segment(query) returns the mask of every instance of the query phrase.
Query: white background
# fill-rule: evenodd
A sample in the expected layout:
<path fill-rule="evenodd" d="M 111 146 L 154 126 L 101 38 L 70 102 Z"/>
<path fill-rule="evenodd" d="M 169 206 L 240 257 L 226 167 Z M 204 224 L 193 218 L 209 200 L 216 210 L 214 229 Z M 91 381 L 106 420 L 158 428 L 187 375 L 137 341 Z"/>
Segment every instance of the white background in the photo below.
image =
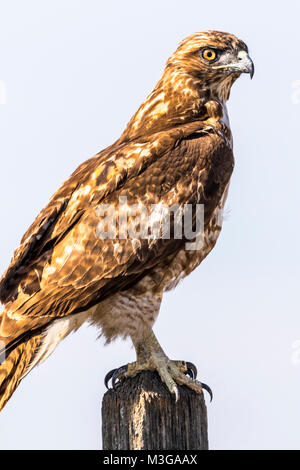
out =
<path fill-rule="evenodd" d="M 300 449 L 300 439 L 300 355 L 293 345 L 300 337 L 299 294 L 299 174 L 300 170 L 299 147 L 300 76 L 299 63 L 299 4 L 294 1 L 279 2 L 201 1 L 190 0 L 114 1 L 107 2 L 88 0 L 6 1 L 0 0 L 0 90 L 6 86 L 6 95 L 0 99 L 0 190 L 1 212 L 0 247 L 0 272 L 4 271 L 22 235 L 55 190 L 80 163 L 117 139 L 132 115 L 159 78 L 168 57 L 184 37 L 196 31 L 215 29 L 233 32 L 248 44 L 256 69 L 253 81 L 243 75 L 234 86 L 228 106 L 233 133 L 236 164 L 231 186 L 223 231 L 215 249 L 197 270 L 174 291 L 165 296 L 155 330 L 162 345 L 171 358 L 190 360 L 197 364 L 200 378 L 214 389 L 215 399 L 208 407 L 210 449 Z M 22 383 L 0 416 L 0 449 L 96 449 L 101 447 L 101 401 L 104 391 L 103 379 L 107 371 L 135 358 L 129 342 L 118 342 L 106 347 L 95 329 L 83 328 L 62 343 L 48 361 L 34 370 Z"/>

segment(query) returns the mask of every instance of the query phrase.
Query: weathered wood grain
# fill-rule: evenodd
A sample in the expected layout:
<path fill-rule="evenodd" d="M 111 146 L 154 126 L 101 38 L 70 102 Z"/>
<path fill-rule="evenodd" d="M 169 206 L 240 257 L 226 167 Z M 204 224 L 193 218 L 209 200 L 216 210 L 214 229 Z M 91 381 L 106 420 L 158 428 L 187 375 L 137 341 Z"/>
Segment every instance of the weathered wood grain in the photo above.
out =
<path fill-rule="evenodd" d="M 132 378 L 127 379 L 118 385 L 115 390 L 108 390 L 104 396 L 102 406 L 102 426 L 103 450 L 208 450 L 207 421 L 206 407 L 203 395 L 199 395 L 184 386 L 180 387 L 180 398 L 177 403 L 155 372 L 146 371 Z"/>

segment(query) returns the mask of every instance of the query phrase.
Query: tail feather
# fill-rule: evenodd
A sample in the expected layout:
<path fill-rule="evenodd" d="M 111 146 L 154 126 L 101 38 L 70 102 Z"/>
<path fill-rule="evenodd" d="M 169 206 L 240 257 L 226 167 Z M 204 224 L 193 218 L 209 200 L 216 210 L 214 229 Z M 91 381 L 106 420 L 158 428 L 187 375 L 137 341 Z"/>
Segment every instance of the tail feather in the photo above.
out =
<path fill-rule="evenodd" d="M 83 324 L 89 314 L 88 312 L 82 312 L 67 318 L 62 318 L 50 321 L 48 317 L 44 319 L 36 319 L 28 321 L 25 317 L 22 324 L 18 326 L 18 320 L 13 320 L 3 313 L 0 313 L 0 411 L 1 411 L 21 381 L 33 367 L 42 362 L 52 353 L 61 340 L 67 336 L 70 332 L 75 331 Z"/>
<path fill-rule="evenodd" d="M 28 341 L 24 342 L 11 351 L 5 359 L 5 349 L 2 350 L 1 354 L 4 359 L 4 362 L 0 363 L 0 411 L 1 411 L 19 384 L 23 377 L 24 377 L 41 345 L 42 341 L 42 334 L 38 334 L 31 337 Z"/>

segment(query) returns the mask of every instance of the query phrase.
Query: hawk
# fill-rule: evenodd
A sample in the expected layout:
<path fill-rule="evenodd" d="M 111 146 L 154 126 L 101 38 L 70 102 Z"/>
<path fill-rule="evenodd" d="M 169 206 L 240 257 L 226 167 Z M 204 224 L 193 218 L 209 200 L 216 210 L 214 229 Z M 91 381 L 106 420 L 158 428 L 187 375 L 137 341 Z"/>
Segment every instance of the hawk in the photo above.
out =
<path fill-rule="evenodd" d="M 245 43 L 232 34 L 215 31 L 207 31 L 194 34 L 183 40 L 168 60 L 161 79 L 131 119 L 120 138 L 113 144 L 79 166 L 57 191 L 24 235 L 7 270 L 0 279 L 0 299 L 4 306 L 0 314 L 0 410 L 4 406 L 20 382 L 30 370 L 48 357 L 63 338 L 87 321 L 98 326 L 108 343 L 119 336 L 131 338 L 137 354 L 136 362 L 121 367 L 107 374 L 106 382 L 111 379 L 113 383 L 143 370 L 156 370 L 172 394 L 178 399 L 178 384 L 184 384 L 199 393 L 207 386 L 196 380 L 196 368 L 186 361 L 172 361 L 167 357 L 151 329 L 159 312 L 163 294 L 196 268 L 214 247 L 221 229 L 222 213 L 234 164 L 231 133 L 226 105 L 232 85 L 241 73 L 249 73 L 252 79 L 254 68 Z M 194 210 L 199 204 L 204 208 L 201 246 L 194 250 L 186 249 L 187 236 L 175 237 L 176 216 L 170 217 L 170 236 L 146 237 L 121 236 L 122 225 L 114 226 L 114 236 L 99 236 L 100 213 L 103 207 L 112 209 L 119 220 L 122 212 L 120 204 L 124 199 L 126 208 L 136 206 L 140 229 L 144 222 L 141 214 L 153 207 L 190 205 Z M 151 226 L 162 222 L 152 214 L 148 219 Z M 191 219 L 192 227 L 196 224 L 194 211 Z"/>

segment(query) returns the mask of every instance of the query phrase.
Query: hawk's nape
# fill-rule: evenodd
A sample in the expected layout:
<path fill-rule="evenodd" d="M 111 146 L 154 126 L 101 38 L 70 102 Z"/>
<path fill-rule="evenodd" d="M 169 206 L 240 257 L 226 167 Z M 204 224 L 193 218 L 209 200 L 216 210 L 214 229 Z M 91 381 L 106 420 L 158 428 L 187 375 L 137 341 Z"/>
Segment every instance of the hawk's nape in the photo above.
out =
<path fill-rule="evenodd" d="M 0 409 L 4 406 L 20 381 L 33 367 L 48 357 L 63 338 L 87 321 L 99 326 L 108 342 L 119 336 L 124 337 L 130 336 L 137 352 L 137 361 L 112 372 L 108 376 L 114 383 L 122 377 L 136 374 L 144 369 L 157 370 L 171 392 L 178 396 L 177 384 L 184 384 L 201 393 L 203 385 L 195 379 L 195 367 L 183 361 L 169 361 L 151 330 L 158 313 L 163 293 L 196 268 L 215 245 L 221 229 L 223 209 L 233 168 L 232 140 L 226 104 L 232 85 L 242 72 L 253 75 L 254 68 L 245 44 L 233 35 L 215 31 L 194 34 L 185 39 L 168 61 L 162 77 L 152 92 L 134 115 L 121 136 L 115 143 L 81 165 L 53 196 L 25 234 L 7 270 L 0 280 L 0 299 L 5 306 L 0 316 L 0 359 Z M 197 227 L 194 210 L 200 205 L 204 208 L 202 245 L 191 251 L 187 249 L 186 220 L 182 215 L 187 204 L 193 209 L 191 223 L 193 228 Z M 136 224 L 133 237 L 128 231 L 124 237 L 124 227 L 121 223 L 113 225 L 113 236 L 101 236 L 99 227 L 102 223 L 103 207 L 112 212 L 116 220 L 120 221 L 126 210 L 128 226 Z M 178 207 L 180 217 L 170 216 L 170 232 L 155 237 L 151 236 L 155 227 L 163 222 L 152 208 L 173 208 Z M 178 219 L 183 225 L 183 237 L 175 236 L 175 229 Z M 195 240 L 198 235 L 197 230 L 193 232 Z"/>

